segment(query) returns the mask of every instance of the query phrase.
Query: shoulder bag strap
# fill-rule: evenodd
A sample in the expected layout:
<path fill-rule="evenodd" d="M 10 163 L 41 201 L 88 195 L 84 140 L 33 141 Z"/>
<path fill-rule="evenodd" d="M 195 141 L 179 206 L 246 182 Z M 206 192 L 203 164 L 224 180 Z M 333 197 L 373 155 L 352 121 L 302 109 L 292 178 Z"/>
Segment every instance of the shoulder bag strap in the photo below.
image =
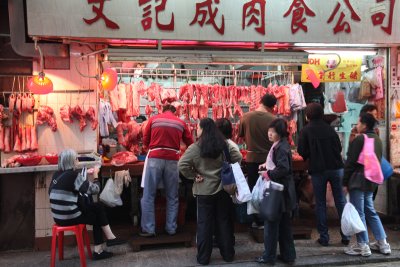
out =
<path fill-rule="evenodd" d="M 224 158 L 224 160 L 228 162 L 228 163 L 232 163 L 229 151 L 228 145 L 229 144 L 225 143 L 223 152 Z"/>

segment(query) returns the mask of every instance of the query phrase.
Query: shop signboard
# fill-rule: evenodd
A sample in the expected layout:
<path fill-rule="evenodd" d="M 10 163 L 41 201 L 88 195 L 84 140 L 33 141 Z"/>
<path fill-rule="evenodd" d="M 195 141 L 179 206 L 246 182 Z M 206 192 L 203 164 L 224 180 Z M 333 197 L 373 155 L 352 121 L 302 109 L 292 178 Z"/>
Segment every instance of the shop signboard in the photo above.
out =
<path fill-rule="evenodd" d="M 165 0 L 67 0 L 26 0 L 28 35 L 33 36 L 100 39 L 110 42 L 129 39 L 212 41 L 237 42 L 281 42 L 288 43 L 305 42 L 357 44 L 387 44 L 400 43 L 400 27 L 394 27 L 400 24 L 400 1 L 390 0 L 360 0 L 356 1 L 342 0 L 317 1 L 305 0 Z"/>
<path fill-rule="evenodd" d="M 361 72 L 362 58 L 359 56 L 341 56 L 341 55 L 332 53 L 324 55 L 313 54 L 309 55 L 308 60 L 308 64 L 302 64 L 301 82 L 310 82 L 311 80 L 306 70 L 311 69 L 318 78 L 320 82 L 353 82 L 360 81 L 361 77 Z"/>

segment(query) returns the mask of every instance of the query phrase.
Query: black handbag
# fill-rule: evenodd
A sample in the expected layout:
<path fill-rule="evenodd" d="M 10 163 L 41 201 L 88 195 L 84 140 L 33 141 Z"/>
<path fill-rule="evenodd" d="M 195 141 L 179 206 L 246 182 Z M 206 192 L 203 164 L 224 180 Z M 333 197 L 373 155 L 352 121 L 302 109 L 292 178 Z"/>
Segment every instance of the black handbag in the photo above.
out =
<path fill-rule="evenodd" d="M 260 204 L 260 215 L 262 219 L 272 222 L 276 221 L 280 218 L 283 211 L 284 205 L 284 191 L 278 189 L 271 184 L 264 192 L 263 194 L 263 198 Z"/>
<path fill-rule="evenodd" d="M 234 195 L 236 191 L 236 184 L 234 174 L 231 165 L 231 160 L 228 148 L 225 144 L 223 152 L 223 160 L 221 172 L 221 183 L 223 187 L 224 191 L 231 195 Z"/>
<path fill-rule="evenodd" d="M 365 181 L 364 168 L 360 167 L 359 166 L 352 174 L 348 182 L 348 188 L 349 190 L 356 189 L 360 189 L 364 187 Z"/>
<path fill-rule="evenodd" d="M 78 207 L 81 212 L 86 213 L 90 210 L 90 206 L 93 204 L 93 200 L 92 196 L 85 193 L 78 192 L 78 204 L 77 202 Z"/>

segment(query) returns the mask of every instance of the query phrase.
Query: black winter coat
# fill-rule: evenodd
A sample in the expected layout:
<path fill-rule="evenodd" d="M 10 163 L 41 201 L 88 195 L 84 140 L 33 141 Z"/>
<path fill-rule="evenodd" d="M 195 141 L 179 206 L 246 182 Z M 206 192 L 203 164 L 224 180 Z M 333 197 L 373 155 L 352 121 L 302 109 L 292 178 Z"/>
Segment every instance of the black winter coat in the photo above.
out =
<path fill-rule="evenodd" d="M 306 125 L 300 133 L 298 145 L 298 152 L 303 158 L 305 160 L 309 159 L 309 174 L 324 172 L 326 170 L 335 170 L 340 169 L 344 166 L 341 154 L 342 148 L 340 140 L 336 132 L 332 127 L 322 120 L 312 120 Z"/>
<path fill-rule="evenodd" d="M 290 212 L 297 208 L 297 201 L 294 181 L 292 171 L 292 155 L 290 146 L 286 138 L 282 138 L 279 142 L 273 149 L 273 155 L 272 159 L 276 167 L 272 170 L 268 170 L 268 175 L 271 180 L 278 183 L 284 185 L 285 208 L 284 209 L 285 212 Z"/>

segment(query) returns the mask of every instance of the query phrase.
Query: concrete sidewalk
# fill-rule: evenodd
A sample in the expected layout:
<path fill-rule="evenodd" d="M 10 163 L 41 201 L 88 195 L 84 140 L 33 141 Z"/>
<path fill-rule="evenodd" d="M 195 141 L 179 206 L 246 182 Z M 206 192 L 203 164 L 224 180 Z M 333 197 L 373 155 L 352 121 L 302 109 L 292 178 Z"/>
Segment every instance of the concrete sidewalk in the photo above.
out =
<path fill-rule="evenodd" d="M 331 242 L 329 247 L 323 247 L 315 242 L 318 236 L 314 229 L 311 240 L 295 240 L 297 255 L 295 266 L 333 266 L 373 264 L 374 263 L 388 263 L 380 266 L 400 266 L 400 232 L 391 230 L 394 225 L 385 225 L 385 227 L 392 250 L 391 256 L 385 256 L 378 253 L 374 253 L 369 257 L 348 256 L 343 253 L 344 246 L 340 242 L 339 227 L 330 228 Z M 196 247 L 185 248 L 183 245 L 148 247 L 139 252 L 133 252 L 129 245 L 108 248 L 116 254 L 113 258 L 101 261 L 93 261 L 88 258 L 88 266 L 139 266 L 143 267 L 150 266 L 160 266 L 164 267 L 171 266 L 199 266 L 196 262 Z M 264 266 L 257 263 L 253 262 L 254 258 L 261 255 L 263 251 L 263 244 L 256 243 L 248 233 L 243 232 L 241 233 L 236 233 L 236 243 L 235 247 L 236 251 L 235 261 L 231 263 L 225 263 L 222 259 L 217 248 L 213 250 L 210 266 Z M 32 267 L 37 266 L 50 266 L 50 252 L 14 251 L 0 253 L 0 266 L 27 266 Z M 79 257 L 76 247 L 65 247 L 65 261 L 56 261 L 56 266 L 66 266 L 64 267 L 80 266 Z M 286 266 L 278 261 L 276 266 Z M 352 242 L 356 241 L 354 236 Z"/>

